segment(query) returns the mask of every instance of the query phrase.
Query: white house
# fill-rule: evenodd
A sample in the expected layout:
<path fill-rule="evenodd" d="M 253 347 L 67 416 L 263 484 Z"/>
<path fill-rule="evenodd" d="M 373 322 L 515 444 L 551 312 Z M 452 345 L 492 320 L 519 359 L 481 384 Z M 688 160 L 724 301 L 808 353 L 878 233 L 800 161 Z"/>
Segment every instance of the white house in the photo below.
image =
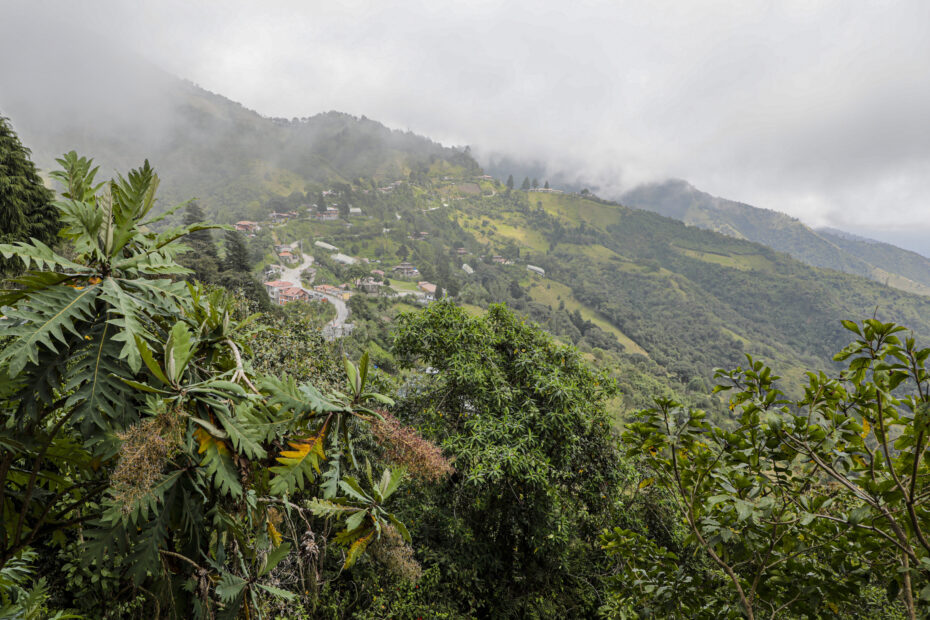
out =
<path fill-rule="evenodd" d="M 350 207 L 349 210 L 349 215 L 352 216 L 359 217 L 363 215 L 361 208 L 357 207 Z"/>
<path fill-rule="evenodd" d="M 358 259 L 341 253 L 337 253 L 331 255 L 332 260 L 341 264 L 349 265 L 358 263 Z"/>
<path fill-rule="evenodd" d="M 462 269 L 466 274 L 471 275 L 474 273 L 474 269 L 467 264 L 467 263 L 462 265 Z"/>
<path fill-rule="evenodd" d="M 540 277 L 545 277 L 545 270 L 539 267 L 532 265 L 527 265 L 527 269 L 537 275 L 542 276 Z"/>

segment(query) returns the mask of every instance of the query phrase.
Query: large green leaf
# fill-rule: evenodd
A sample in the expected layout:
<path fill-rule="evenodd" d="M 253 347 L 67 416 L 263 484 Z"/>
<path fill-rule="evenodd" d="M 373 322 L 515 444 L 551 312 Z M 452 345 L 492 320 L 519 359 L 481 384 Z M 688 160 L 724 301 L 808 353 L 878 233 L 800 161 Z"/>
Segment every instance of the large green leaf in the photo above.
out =
<path fill-rule="evenodd" d="M 329 424 L 328 420 L 313 436 L 297 441 L 289 441 L 290 450 L 282 450 L 277 460 L 281 465 L 269 468 L 276 475 L 271 481 L 270 489 L 272 494 L 280 495 L 304 488 L 305 480 L 312 479 L 320 470 L 319 464 L 325 456 L 323 448 Z"/>
<path fill-rule="evenodd" d="M 112 421 L 121 420 L 129 409 L 133 407 L 133 393 L 121 379 L 129 376 L 129 370 L 119 360 L 120 346 L 112 337 L 113 325 L 105 322 L 95 326 L 88 336 L 92 339 L 74 356 L 65 390 L 70 393 L 65 407 L 75 407 L 75 422 L 90 418 L 99 428 L 106 428 L 106 420 Z"/>
<path fill-rule="evenodd" d="M 185 370 L 187 365 L 194 353 L 194 345 L 189 328 L 183 321 L 178 321 L 172 327 L 165 348 L 165 371 L 168 377 L 173 383 L 177 384 Z"/>
<path fill-rule="evenodd" d="M 74 272 L 88 274 L 94 272 L 88 266 L 77 263 L 58 254 L 48 246 L 33 238 L 30 243 L 22 242 L 17 242 L 13 244 L 0 244 L 0 255 L 8 259 L 14 257 L 18 258 L 23 262 L 26 269 L 30 269 L 33 265 L 40 270 L 57 268 L 64 269 Z"/>
<path fill-rule="evenodd" d="M 142 364 L 141 355 L 138 348 L 137 339 L 151 339 L 152 335 L 145 325 L 143 311 L 147 305 L 144 301 L 124 290 L 121 282 L 113 278 L 108 277 L 103 280 L 103 289 L 101 297 L 106 300 L 112 309 L 110 321 L 116 329 L 112 339 L 124 343 L 119 356 L 126 359 L 133 372 L 138 372 Z"/>
<path fill-rule="evenodd" d="M 79 289 L 66 286 L 60 286 L 36 292 L 26 302 L 14 307 L 6 307 L 1 310 L 6 316 L 0 323 L 0 330 L 4 335 L 13 337 L 13 341 L 0 353 L 0 362 L 8 362 L 11 376 L 18 374 L 28 362 L 37 363 L 38 359 L 37 353 L 40 345 L 57 352 L 57 347 L 66 342 L 65 332 L 69 332 L 81 339 L 85 335 L 78 332 L 78 323 L 91 319 L 100 288 L 97 284 Z"/>
<path fill-rule="evenodd" d="M 242 419 L 235 409 L 231 414 L 225 413 L 218 409 L 213 410 L 219 422 L 228 435 L 236 450 L 251 459 L 262 459 L 267 456 L 267 452 L 261 445 L 262 438 L 253 427 L 248 425 L 248 419 Z"/>
<path fill-rule="evenodd" d="M 224 573 L 216 587 L 216 592 L 222 602 L 227 604 L 236 600 L 242 592 L 247 583 L 245 579 L 231 573 Z"/>

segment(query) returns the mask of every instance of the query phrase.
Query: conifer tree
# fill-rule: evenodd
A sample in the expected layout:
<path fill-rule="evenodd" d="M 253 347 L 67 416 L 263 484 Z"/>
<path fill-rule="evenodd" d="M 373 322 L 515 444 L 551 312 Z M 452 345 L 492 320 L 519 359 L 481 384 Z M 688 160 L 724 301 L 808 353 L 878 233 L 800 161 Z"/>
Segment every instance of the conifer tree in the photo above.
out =
<path fill-rule="evenodd" d="M 521 186 L 521 189 L 525 191 L 530 189 L 530 181 L 528 177 L 525 177 Z"/>
<path fill-rule="evenodd" d="M 218 256 L 216 247 L 210 230 L 209 229 L 198 230 L 188 235 L 186 242 L 191 248 L 193 252 L 201 256 L 206 255 L 216 259 Z M 196 201 L 189 204 L 186 208 L 183 222 L 185 226 L 203 223 L 206 221 L 206 216 Z"/>
<path fill-rule="evenodd" d="M 514 181 L 513 176 L 512 174 L 508 176 L 506 183 L 508 190 L 512 190 L 514 186 Z"/>
<path fill-rule="evenodd" d="M 47 245 L 52 245 L 56 238 L 59 227 L 58 215 L 51 203 L 53 195 L 44 185 L 29 157 L 30 151 L 23 146 L 6 118 L 0 117 L 0 243 L 10 243 L 34 238 Z M 0 259 L 0 270 L 7 270 L 8 262 Z"/>
<path fill-rule="evenodd" d="M 225 231 L 225 258 L 223 263 L 224 269 L 247 274 L 250 270 L 250 264 L 248 252 L 244 239 L 240 233 L 232 230 Z"/>

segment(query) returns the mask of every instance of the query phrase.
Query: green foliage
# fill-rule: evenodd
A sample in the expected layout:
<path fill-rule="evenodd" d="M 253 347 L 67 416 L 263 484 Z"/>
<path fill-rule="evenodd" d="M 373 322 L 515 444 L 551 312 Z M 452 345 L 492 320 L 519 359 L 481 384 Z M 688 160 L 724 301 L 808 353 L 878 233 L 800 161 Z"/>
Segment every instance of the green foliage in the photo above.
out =
<path fill-rule="evenodd" d="M 930 293 L 930 260 L 918 254 L 885 244 L 826 229 L 813 230 L 798 220 L 779 212 L 755 207 L 709 195 L 694 188 L 683 181 L 675 180 L 638 187 L 624 195 L 623 202 L 634 207 L 651 210 L 683 221 L 689 224 L 750 240 L 791 255 L 797 259 L 810 265 L 867 277 L 903 290 L 921 294 Z"/>
<path fill-rule="evenodd" d="M 321 517 L 334 517 L 345 520 L 345 530 L 337 534 L 335 541 L 349 548 L 343 568 L 350 568 L 373 540 L 380 539 L 383 529 L 395 526 L 407 543 L 412 539 L 405 526 L 392 514 L 385 511 L 382 505 L 397 489 L 403 478 L 403 471 L 386 469 L 377 484 L 372 478 L 370 463 L 366 463 L 366 473 L 371 492 L 366 492 L 355 478 L 348 476 L 343 477 L 338 483 L 347 497 L 334 500 L 315 498 L 308 503 L 312 513 Z"/>
<path fill-rule="evenodd" d="M 346 361 L 347 389 L 325 396 L 311 384 L 255 375 L 246 358 L 257 327 L 256 316 L 235 320 L 226 295 L 167 277 L 187 274 L 173 259 L 185 250 L 176 239 L 205 227 L 198 223 L 154 233 L 148 225 L 158 179 L 148 164 L 106 184 L 95 184 L 93 163 L 70 152 L 61 160 L 64 170 L 54 175 L 67 186 L 59 206 L 71 259 L 37 242 L 0 245 L 0 253 L 33 268 L 3 295 L 3 329 L 8 338 L 0 355 L 0 430 L 0 509 L 0 569 L 17 575 L 16 557 L 34 546 L 65 548 L 77 530 L 81 531 L 82 563 L 103 572 L 115 557 L 125 591 L 145 593 L 155 610 L 164 609 L 169 616 L 260 613 L 266 598 L 292 600 L 298 596 L 272 585 L 268 576 L 292 548 L 273 527 L 274 507 L 318 490 L 319 464 L 327 462 L 327 483 L 349 495 L 326 494 L 332 502 L 367 500 L 364 510 L 380 534 L 382 522 L 406 531 L 382 506 L 401 481 L 389 471 L 369 494 L 356 489 L 354 440 L 376 417 L 367 402 L 391 403 L 388 398 L 368 390 L 368 356 L 357 366 Z M 28 607 L 37 609 L 45 593 L 38 583 Z M 355 561 L 365 546 L 355 543 L 349 556 Z M 26 605 L 19 594 L 3 603 Z M 295 458 L 283 445 L 310 459 Z"/>
<path fill-rule="evenodd" d="M 28 550 L 9 561 L 0 569 L 0 617 L 16 620 L 62 620 L 70 618 L 80 618 L 80 616 L 62 611 L 53 612 L 47 607 L 49 596 L 47 584 L 45 578 L 40 578 L 29 587 L 34 575 L 33 565 L 39 556 L 33 551 Z"/>
<path fill-rule="evenodd" d="M 30 153 L 20 142 L 6 118 L 0 117 L 0 243 L 10 243 L 24 239 L 34 239 L 44 245 L 53 244 L 59 227 L 57 211 L 51 206 L 53 195 L 44 185 L 29 157 Z M 0 263 L 0 273 L 17 266 L 3 259 Z"/>
<path fill-rule="evenodd" d="M 401 411 L 426 435 L 440 440 L 444 449 L 454 457 L 456 475 L 446 489 L 424 492 L 426 545 L 439 555 L 451 582 L 466 592 L 460 606 L 464 613 L 494 616 L 515 615 L 555 616 L 569 612 L 584 615 L 596 608 L 591 591 L 583 584 L 585 579 L 596 579 L 597 555 L 584 541 L 591 541 L 610 518 L 618 461 L 611 437 L 611 425 L 602 401 L 615 390 L 608 377 L 592 372 L 573 349 L 557 345 L 548 335 L 501 306 L 492 306 L 486 316 L 471 317 L 448 302 L 435 302 L 422 313 L 402 315 L 398 321 L 394 352 L 403 365 L 425 364 L 433 370 L 408 383 Z"/>
<path fill-rule="evenodd" d="M 902 327 L 869 319 L 860 324 L 845 320 L 843 324 L 857 339 L 835 357 L 846 366 L 834 379 L 822 372 L 809 374 L 803 397 L 790 402 L 777 387 L 771 370 L 750 357 L 748 367 L 719 373 L 721 391 L 734 390 L 729 401 L 739 420 L 735 429 L 724 429 L 707 424 L 704 413 L 666 400 L 639 414 L 624 436 L 630 456 L 642 457 L 648 477 L 641 486 L 655 482 L 671 490 L 694 543 L 728 578 L 730 594 L 723 597 L 750 618 L 758 614 L 834 613 L 855 607 L 874 580 L 913 617 L 924 615 L 930 598 L 930 549 L 926 541 L 927 522 L 928 436 L 922 416 L 928 407 L 928 376 L 925 366 L 930 350 L 917 348 L 914 337 L 901 338 Z M 607 548 L 624 549 L 640 542 L 629 532 L 617 532 L 604 537 Z M 625 586 L 618 586 L 621 599 L 660 604 L 665 593 L 652 589 L 647 597 L 638 596 Z M 662 568 L 669 556 L 659 549 L 643 571 L 649 576 Z M 707 604 L 709 598 L 696 591 L 687 605 Z"/>
<path fill-rule="evenodd" d="M 225 232 L 224 243 L 225 255 L 223 263 L 226 270 L 242 273 L 248 273 L 250 270 L 250 262 L 247 248 L 244 240 L 242 234 L 234 230 L 228 230 Z"/>

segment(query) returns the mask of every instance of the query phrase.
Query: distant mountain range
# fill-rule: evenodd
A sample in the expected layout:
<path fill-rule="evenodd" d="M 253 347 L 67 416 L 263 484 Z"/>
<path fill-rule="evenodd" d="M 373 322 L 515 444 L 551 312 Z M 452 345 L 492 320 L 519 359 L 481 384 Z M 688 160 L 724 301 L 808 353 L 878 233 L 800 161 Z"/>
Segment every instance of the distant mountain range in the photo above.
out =
<path fill-rule="evenodd" d="M 650 210 L 695 226 L 763 244 L 792 256 L 811 265 L 864 276 L 899 289 L 930 296 L 930 259 L 916 253 L 885 243 L 829 228 L 813 229 L 785 214 L 710 195 L 680 179 L 639 186 L 621 196 L 621 203 L 637 208 Z"/>

